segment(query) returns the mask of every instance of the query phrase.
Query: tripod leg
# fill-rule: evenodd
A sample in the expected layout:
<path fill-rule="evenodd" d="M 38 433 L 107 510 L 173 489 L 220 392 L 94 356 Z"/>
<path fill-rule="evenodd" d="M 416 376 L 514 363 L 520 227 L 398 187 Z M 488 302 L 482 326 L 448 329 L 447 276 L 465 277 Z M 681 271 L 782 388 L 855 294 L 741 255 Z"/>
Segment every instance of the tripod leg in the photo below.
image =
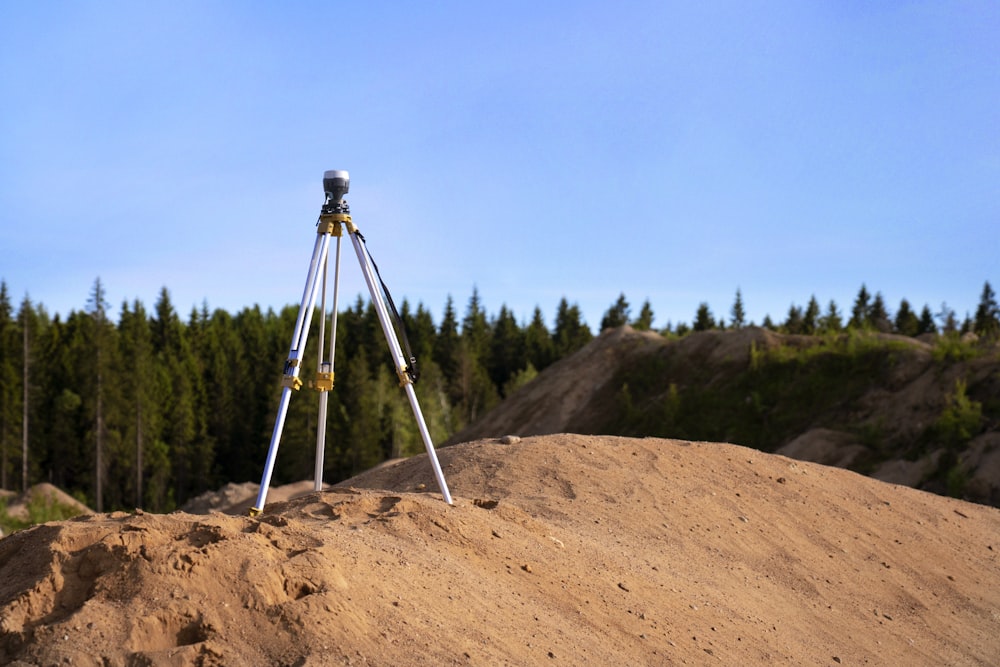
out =
<path fill-rule="evenodd" d="M 250 510 L 251 517 L 260 514 L 264 506 L 283 429 L 292 390 L 298 389 L 301 385 L 299 378 L 300 366 L 300 358 L 307 340 L 309 324 L 317 295 L 318 279 L 321 267 L 325 264 L 329 248 L 330 233 L 321 233 L 317 236 L 290 348 L 289 356 L 285 365 L 281 398 L 256 503 Z"/>
<path fill-rule="evenodd" d="M 412 381 L 405 371 L 407 364 L 388 314 L 384 300 L 375 280 L 373 272 L 354 226 L 348 230 L 381 325 L 401 383 L 405 390 L 418 425 L 424 444 L 432 465 L 438 485 L 446 503 L 453 504 L 449 491 L 413 388 Z"/>
<path fill-rule="evenodd" d="M 418 427 L 433 469 L 437 483 L 446 503 L 450 505 L 453 504 L 451 496 L 439 462 L 427 427 L 417 400 L 412 382 L 405 382 L 404 388 L 413 412 L 418 424 Z"/>
<path fill-rule="evenodd" d="M 333 388 L 338 303 L 341 237 L 338 233 L 336 241 L 333 295 L 333 310 L 331 316 L 331 337 L 328 361 L 324 361 L 324 333 L 326 326 L 325 308 L 326 298 L 326 282 L 328 262 L 324 265 L 324 279 L 323 286 L 319 348 L 318 371 L 324 375 L 317 377 L 317 388 L 320 392 L 319 403 L 314 478 L 314 491 L 321 491 L 324 462 L 329 391 Z"/>

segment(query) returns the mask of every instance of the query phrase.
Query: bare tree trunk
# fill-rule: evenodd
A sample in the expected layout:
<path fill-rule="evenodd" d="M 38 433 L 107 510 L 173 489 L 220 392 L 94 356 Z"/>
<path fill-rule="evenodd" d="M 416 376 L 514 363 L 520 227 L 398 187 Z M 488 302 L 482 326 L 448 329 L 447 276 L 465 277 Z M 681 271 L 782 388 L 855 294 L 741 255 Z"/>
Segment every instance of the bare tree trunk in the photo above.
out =
<path fill-rule="evenodd" d="M 27 492 L 28 486 L 28 446 L 29 424 L 29 344 L 27 317 L 25 317 L 23 332 L 23 399 L 22 422 L 22 492 Z"/>
<path fill-rule="evenodd" d="M 142 429 L 141 400 L 137 395 L 136 406 L 136 448 L 137 452 L 136 477 L 136 507 L 141 509 L 143 496 L 142 490 L 143 476 L 143 452 Z"/>
<path fill-rule="evenodd" d="M 103 512 L 103 500 L 102 496 L 103 478 L 103 459 L 102 455 L 103 447 L 103 429 L 102 392 L 101 349 L 98 345 L 97 354 L 97 376 L 96 417 L 96 512 L 100 513 Z"/>
<path fill-rule="evenodd" d="M 5 406 L 0 406 L 0 489 L 8 489 L 8 473 L 7 469 L 8 465 L 8 449 L 7 426 L 7 422 L 5 418 Z"/>

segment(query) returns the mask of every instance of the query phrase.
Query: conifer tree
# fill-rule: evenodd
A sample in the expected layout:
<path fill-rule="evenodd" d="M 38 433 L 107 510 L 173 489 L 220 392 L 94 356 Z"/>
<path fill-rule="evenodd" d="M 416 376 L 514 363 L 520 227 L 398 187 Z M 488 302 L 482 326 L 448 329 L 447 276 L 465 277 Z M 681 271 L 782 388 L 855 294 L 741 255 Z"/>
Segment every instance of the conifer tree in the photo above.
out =
<path fill-rule="evenodd" d="M 131 443 L 134 448 L 134 486 L 133 490 L 135 507 L 146 507 L 143 493 L 146 460 L 144 447 L 154 438 L 156 414 L 153 390 L 156 385 L 153 363 L 152 336 L 146 311 L 137 298 L 131 310 L 127 301 L 123 302 L 119 322 L 120 357 L 127 372 L 123 380 L 123 390 L 130 399 L 130 406 L 126 409 L 125 440 Z"/>
<path fill-rule="evenodd" d="M 958 329 L 958 323 L 955 312 L 944 301 L 941 305 L 941 309 L 936 316 L 940 324 L 940 329 L 941 333 L 946 335 L 955 333 Z"/>
<path fill-rule="evenodd" d="M 926 303 L 921 312 L 918 325 L 917 335 L 920 335 L 930 333 L 932 334 L 937 333 L 937 328 L 934 322 L 934 318 L 928 305 Z"/>
<path fill-rule="evenodd" d="M 973 327 L 973 331 L 981 337 L 991 339 L 1000 337 L 1000 307 L 997 302 L 996 295 L 988 281 L 984 285 L 976 312 Z"/>
<path fill-rule="evenodd" d="M 842 317 L 834 300 L 832 298 L 828 304 L 827 310 L 824 316 L 820 318 L 819 328 L 822 333 L 838 333 L 843 329 Z"/>
<path fill-rule="evenodd" d="M 497 388 L 492 382 L 486 369 L 479 361 L 474 350 L 472 340 L 463 337 L 460 341 L 458 354 L 457 375 L 454 379 L 457 411 L 461 427 L 470 424 L 493 407 L 499 400 Z"/>
<path fill-rule="evenodd" d="M 175 312 L 168 292 L 164 287 L 155 306 L 156 316 L 153 321 L 153 344 L 159 369 L 159 392 L 164 399 L 162 405 L 164 418 L 162 424 L 161 438 L 168 448 L 171 463 L 172 483 L 175 496 L 171 502 L 181 503 L 192 495 L 205 490 L 214 461 L 213 448 L 205 427 L 203 380 L 189 343 L 186 331 Z"/>
<path fill-rule="evenodd" d="M 715 328 L 716 324 L 708 304 L 703 302 L 698 305 L 694 322 L 692 327 L 694 331 L 706 331 Z"/>
<path fill-rule="evenodd" d="M 804 333 L 804 319 L 802 307 L 791 304 L 788 314 L 782 328 L 786 334 L 800 334 Z"/>
<path fill-rule="evenodd" d="M 652 329 L 652 324 L 654 320 L 654 314 L 649 300 L 647 298 L 643 303 L 639 314 L 636 319 L 632 321 L 631 326 L 638 331 L 648 331 Z"/>
<path fill-rule="evenodd" d="M 85 406 L 85 399 L 91 400 L 93 380 L 90 356 L 94 353 L 89 335 L 93 322 L 89 315 L 72 310 L 65 323 L 58 318 L 42 327 L 37 319 L 32 326 L 35 336 L 33 359 L 34 395 L 32 410 L 47 416 L 34 431 L 37 467 L 48 481 L 67 490 L 89 494 L 88 503 L 93 507 L 94 476 L 93 419 L 92 402 Z"/>
<path fill-rule="evenodd" d="M 894 321 L 894 331 L 899 334 L 912 337 L 917 335 L 920 328 L 920 322 L 917 316 L 913 311 L 907 299 L 902 299 Z"/>
<path fill-rule="evenodd" d="M 6 282 L 0 280 L 0 489 L 10 489 L 10 466 L 15 449 L 16 426 L 19 421 L 17 410 L 19 400 L 17 363 L 18 333 Z"/>
<path fill-rule="evenodd" d="M 362 346 L 347 360 L 343 388 L 344 395 L 350 399 L 347 417 L 348 428 L 345 477 L 353 476 L 377 464 L 383 459 L 381 443 L 382 439 L 382 418 L 377 381 L 377 377 L 371 374 L 366 348 Z"/>
<path fill-rule="evenodd" d="M 110 336 L 113 332 L 107 317 L 108 305 L 104 288 L 98 276 L 93 285 L 88 302 L 88 310 L 93 322 L 90 335 L 92 347 L 93 378 L 94 422 L 93 420 L 95 455 L 95 508 L 98 513 L 104 512 L 103 493 L 106 471 L 105 451 L 108 434 L 105 410 L 105 394 L 109 372 L 112 364 Z"/>
<path fill-rule="evenodd" d="M 617 328 L 624 325 L 628 322 L 630 307 L 623 292 L 621 293 L 614 304 L 606 311 L 602 319 L 600 328 L 602 332 L 611 328 Z"/>
<path fill-rule="evenodd" d="M 404 298 L 400 311 L 400 316 L 403 321 L 413 353 L 421 365 L 432 361 L 435 335 L 435 327 L 431 313 L 422 304 L 418 304 L 416 313 L 411 315 L 409 302 Z"/>
<path fill-rule="evenodd" d="M 462 339 L 468 347 L 468 351 L 478 361 L 485 364 L 489 351 L 490 328 L 487 316 L 478 293 L 478 289 L 474 286 L 467 308 L 466 313 L 462 321 L 461 334 Z"/>
<path fill-rule="evenodd" d="M 848 326 L 854 329 L 862 329 L 869 328 L 871 324 L 871 305 L 870 301 L 871 297 L 867 290 L 865 284 L 862 284 L 853 306 L 850 321 L 849 319 Z"/>
<path fill-rule="evenodd" d="M 809 335 L 813 335 L 818 331 L 819 327 L 820 307 L 814 294 L 810 299 L 802 318 L 802 333 Z"/>
<path fill-rule="evenodd" d="M 738 287 L 736 293 L 735 300 L 731 309 L 731 326 L 735 329 L 741 329 L 746 325 L 745 316 L 745 311 L 741 291 Z"/>
<path fill-rule="evenodd" d="M 525 342 L 525 352 L 528 363 L 538 370 L 542 370 L 553 362 L 555 356 L 553 339 L 546 325 L 540 308 L 536 306 L 533 313 L 531 321 L 525 330 L 524 338 Z"/>
<path fill-rule="evenodd" d="M 502 305 L 499 314 L 492 324 L 490 352 L 487 368 L 490 377 L 496 388 L 501 389 L 513 376 L 527 365 L 525 338 L 512 313 L 506 306 Z"/>
<path fill-rule="evenodd" d="M 457 365 L 459 341 L 458 325 L 452 297 L 448 295 L 446 302 L 442 321 L 433 348 L 433 359 L 441 370 L 445 378 L 449 380 L 455 377 Z"/>
<path fill-rule="evenodd" d="M 869 325 L 877 331 L 884 333 L 889 333 L 892 329 L 892 323 L 881 292 L 877 292 L 871 306 L 869 317 Z"/>
<path fill-rule="evenodd" d="M 582 315 L 577 304 L 570 305 L 564 296 L 557 308 L 553 340 L 556 358 L 561 359 L 580 349 L 592 340 L 593 336 L 590 330 L 582 319 Z"/>
<path fill-rule="evenodd" d="M 22 302 L 18 317 L 18 321 L 22 335 L 22 417 L 21 432 L 22 438 L 21 461 L 21 492 L 27 492 L 29 484 L 29 457 L 31 388 L 32 384 L 31 376 L 32 356 L 31 344 L 33 323 L 35 317 L 30 299 L 26 296 Z"/>

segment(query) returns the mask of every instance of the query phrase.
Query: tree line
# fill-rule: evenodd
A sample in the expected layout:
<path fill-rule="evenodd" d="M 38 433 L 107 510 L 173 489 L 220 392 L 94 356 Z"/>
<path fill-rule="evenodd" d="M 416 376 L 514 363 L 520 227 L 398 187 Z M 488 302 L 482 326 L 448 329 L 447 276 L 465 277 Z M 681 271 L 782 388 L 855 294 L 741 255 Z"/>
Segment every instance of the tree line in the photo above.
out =
<path fill-rule="evenodd" d="M 25 297 L 15 313 L 5 282 L 0 282 L 0 488 L 20 490 L 40 481 L 54 483 L 100 511 L 141 507 L 157 512 L 174 509 L 193 496 L 226 483 L 260 480 L 277 408 L 283 367 L 299 307 L 262 311 L 258 305 L 233 313 L 203 305 L 182 318 L 163 287 L 151 312 L 138 300 L 121 304 L 117 323 L 111 320 L 104 285 L 96 279 L 85 308 L 61 318 Z M 546 367 L 586 345 L 594 337 L 578 306 L 561 299 L 551 331 L 537 306 L 528 321 L 521 321 L 504 305 L 496 315 L 488 315 L 475 288 L 461 316 L 450 296 L 438 325 L 424 306 L 401 303 L 400 316 L 418 364 L 419 380 L 414 387 L 432 438 L 437 444 L 470 423 Z M 421 452 L 424 446 L 393 367 L 374 307 L 360 297 L 337 317 L 334 388 L 329 397 L 324 477 L 328 482 L 348 478 L 384 460 Z M 935 317 L 926 305 L 918 315 L 905 300 L 891 317 L 879 292 L 872 296 L 863 284 L 848 317 L 831 301 L 823 312 L 814 297 L 804 309 L 794 305 L 780 325 L 766 318 L 761 326 L 788 333 L 819 334 L 859 328 L 911 335 L 972 332 L 992 338 L 1000 333 L 1000 312 L 992 288 L 986 282 L 976 314 L 960 323 L 946 306 Z M 273 485 L 312 477 L 318 412 L 317 394 L 305 388 L 292 397 L 272 481 Z M 702 302 L 692 323 L 668 324 L 659 332 L 676 337 L 694 331 L 747 327 L 741 292 L 737 291 L 728 322 L 714 317 Z M 653 330 L 654 313 L 647 299 L 634 318 L 624 293 L 603 314 L 600 330 L 627 324 L 639 329 Z M 314 364 L 319 318 L 314 316 L 301 378 L 308 381 Z"/>

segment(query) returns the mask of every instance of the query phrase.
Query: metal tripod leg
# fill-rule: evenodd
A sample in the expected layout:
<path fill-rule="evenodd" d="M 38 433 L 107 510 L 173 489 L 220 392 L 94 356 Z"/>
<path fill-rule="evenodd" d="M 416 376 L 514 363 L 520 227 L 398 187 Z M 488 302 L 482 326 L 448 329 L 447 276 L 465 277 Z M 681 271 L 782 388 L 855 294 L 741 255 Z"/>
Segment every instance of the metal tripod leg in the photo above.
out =
<path fill-rule="evenodd" d="M 321 232 L 317 236 L 289 352 L 284 371 L 282 392 L 263 474 L 256 503 L 250 510 L 250 515 L 254 516 L 260 513 L 264 507 L 277 452 L 287 413 L 291 392 L 301 387 L 300 372 L 300 359 L 305 347 L 319 283 L 318 279 L 322 268 L 326 265 L 331 234 Z"/>
<path fill-rule="evenodd" d="M 332 311 L 331 318 L 331 335 L 328 361 L 324 361 L 324 337 L 326 326 L 325 312 L 328 259 L 324 266 L 324 275 L 321 302 L 321 327 L 319 333 L 318 357 L 316 388 L 320 393 L 319 403 L 314 476 L 314 490 L 321 492 L 326 438 L 326 427 L 329 392 L 333 388 L 337 325 L 341 238 L 338 228 L 336 240 Z"/>
<path fill-rule="evenodd" d="M 452 500 L 424 419 L 416 397 L 412 381 L 406 372 L 407 362 L 402 352 L 395 330 L 392 325 L 381 291 L 375 281 L 373 271 L 358 235 L 357 228 L 351 225 L 348 230 L 381 325 L 401 384 L 405 390 L 415 417 L 440 490 L 446 503 L 453 504 Z"/>

